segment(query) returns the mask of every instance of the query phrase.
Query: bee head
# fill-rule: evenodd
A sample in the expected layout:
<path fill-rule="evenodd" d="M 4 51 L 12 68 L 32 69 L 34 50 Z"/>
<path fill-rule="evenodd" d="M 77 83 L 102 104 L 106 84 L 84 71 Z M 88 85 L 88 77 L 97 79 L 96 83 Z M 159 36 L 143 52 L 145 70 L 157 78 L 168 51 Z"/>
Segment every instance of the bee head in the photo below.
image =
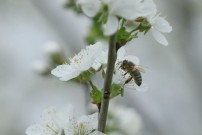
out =
<path fill-rule="evenodd" d="M 123 70 L 127 69 L 128 61 L 127 60 L 123 60 L 121 66 L 119 67 L 123 69 Z"/>

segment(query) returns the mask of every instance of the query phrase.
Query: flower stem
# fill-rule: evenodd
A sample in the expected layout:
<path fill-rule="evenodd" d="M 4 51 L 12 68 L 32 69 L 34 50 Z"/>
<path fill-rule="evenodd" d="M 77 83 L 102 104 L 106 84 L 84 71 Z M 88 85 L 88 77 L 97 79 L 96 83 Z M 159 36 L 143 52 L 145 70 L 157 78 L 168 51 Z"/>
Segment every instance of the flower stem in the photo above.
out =
<path fill-rule="evenodd" d="M 113 74 L 114 70 L 114 67 L 117 55 L 116 50 L 116 36 L 115 34 L 111 36 L 110 37 L 109 42 L 108 57 L 108 61 L 105 80 L 104 84 L 103 95 L 103 96 L 101 104 L 101 107 L 99 115 L 98 130 L 102 132 L 104 132 L 106 124 L 108 109 L 110 97 L 110 89 L 112 81 Z"/>

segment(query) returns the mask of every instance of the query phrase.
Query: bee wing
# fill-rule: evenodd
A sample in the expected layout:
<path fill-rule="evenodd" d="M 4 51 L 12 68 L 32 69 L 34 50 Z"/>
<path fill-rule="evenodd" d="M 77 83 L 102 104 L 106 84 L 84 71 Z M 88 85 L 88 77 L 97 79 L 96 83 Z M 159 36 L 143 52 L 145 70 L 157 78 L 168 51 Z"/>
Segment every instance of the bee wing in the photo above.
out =
<path fill-rule="evenodd" d="M 147 66 L 141 65 L 136 65 L 136 70 L 137 68 L 140 72 L 145 73 L 147 69 L 148 72 L 149 70 L 149 68 Z"/>
<path fill-rule="evenodd" d="M 140 72 L 145 73 L 145 70 L 144 69 L 140 67 L 136 67 L 136 70 L 137 68 Z"/>

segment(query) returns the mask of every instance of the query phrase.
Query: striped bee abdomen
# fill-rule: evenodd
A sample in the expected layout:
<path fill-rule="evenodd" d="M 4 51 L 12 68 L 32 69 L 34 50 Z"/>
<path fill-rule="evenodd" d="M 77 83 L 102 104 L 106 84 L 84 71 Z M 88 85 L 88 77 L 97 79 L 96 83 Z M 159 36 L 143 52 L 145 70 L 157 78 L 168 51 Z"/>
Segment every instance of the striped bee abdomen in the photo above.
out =
<path fill-rule="evenodd" d="M 142 78 L 141 74 L 139 70 L 136 70 L 132 72 L 131 74 L 133 77 L 135 82 L 139 87 L 142 83 Z"/>

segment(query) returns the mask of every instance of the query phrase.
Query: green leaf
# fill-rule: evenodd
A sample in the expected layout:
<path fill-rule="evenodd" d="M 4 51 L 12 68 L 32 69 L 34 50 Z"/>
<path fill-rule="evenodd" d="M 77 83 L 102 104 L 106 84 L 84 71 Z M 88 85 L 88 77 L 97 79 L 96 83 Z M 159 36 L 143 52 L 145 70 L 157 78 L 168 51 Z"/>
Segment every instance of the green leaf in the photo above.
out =
<path fill-rule="evenodd" d="M 101 90 L 100 90 L 95 86 L 91 80 L 88 80 L 89 83 L 92 89 L 90 93 L 90 97 L 92 98 L 93 103 L 97 104 L 101 103 L 102 99 L 102 94 Z"/>
<path fill-rule="evenodd" d="M 97 104 L 101 103 L 102 99 L 102 92 L 101 91 L 97 89 L 98 88 L 94 86 L 94 88 L 90 93 L 90 97 L 92 98 L 93 102 L 93 103 Z"/>
<path fill-rule="evenodd" d="M 111 93 L 110 98 L 113 98 L 119 95 L 123 96 L 123 92 L 124 92 L 122 85 L 118 84 L 114 84 L 114 82 L 111 86 Z"/>
<path fill-rule="evenodd" d="M 128 32 L 124 26 L 120 28 L 117 33 L 117 41 L 116 41 L 119 45 L 120 46 L 124 46 L 127 42 L 132 40 L 133 38 L 137 38 L 138 37 L 136 32 L 134 35 L 133 32 Z M 136 29 L 133 30 L 136 31 Z"/>

